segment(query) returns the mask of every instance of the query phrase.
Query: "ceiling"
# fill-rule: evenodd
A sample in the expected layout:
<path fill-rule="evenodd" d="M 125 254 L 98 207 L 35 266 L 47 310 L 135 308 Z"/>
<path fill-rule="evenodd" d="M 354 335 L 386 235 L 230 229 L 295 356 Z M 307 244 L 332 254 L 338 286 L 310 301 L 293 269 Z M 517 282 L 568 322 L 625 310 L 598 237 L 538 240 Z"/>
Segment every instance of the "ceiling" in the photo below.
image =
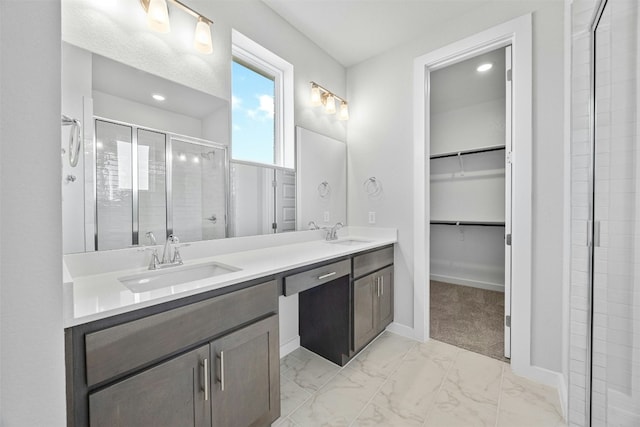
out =
<path fill-rule="evenodd" d="M 423 35 L 432 27 L 439 27 L 456 17 L 493 2 L 489 0 L 261 0 L 299 31 L 305 35 L 345 67 L 349 67 Z"/>
<path fill-rule="evenodd" d="M 227 105 L 226 101 L 205 93 L 134 68 L 124 64 L 96 54 L 92 54 L 92 85 L 93 89 L 104 93 L 157 108 L 195 118 L 201 119 L 212 113 L 217 109 Z M 162 94 L 166 100 L 159 102 L 152 98 L 152 94 Z"/>
<path fill-rule="evenodd" d="M 431 113 L 439 113 L 497 99 L 504 98 L 506 74 L 505 65 L 505 48 L 502 47 L 437 70 L 430 73 L 431 101 Z M 492 64 L 492 68 L 484 72 L 477 72 L 478 65 L 487 64 Z"/>

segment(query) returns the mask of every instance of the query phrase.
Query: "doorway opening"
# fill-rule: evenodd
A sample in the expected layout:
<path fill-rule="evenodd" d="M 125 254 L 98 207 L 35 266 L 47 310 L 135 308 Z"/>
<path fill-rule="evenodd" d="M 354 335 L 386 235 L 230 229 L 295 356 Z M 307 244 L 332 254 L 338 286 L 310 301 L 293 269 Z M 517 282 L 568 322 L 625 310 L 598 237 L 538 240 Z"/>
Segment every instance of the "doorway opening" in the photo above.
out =
<path fill-rule="evenodd" d="M 454 253 L 462 235 L 463 242 L 479 241 L 483 234 L 494 249 L 491 266 L 497 267 L 499 260 L 504 261 L 504 273 L 498 268 L 490 268 L 474 280 L 500 286 L 501 281 L 486 279 L 504 275 L 505 311 L 500 315 L 504 330 L 506 355 L 510 356 L 512 369 L 518 374 L 546 381 L 530 362 L 531 328 L 532 162 L 531 15 L 525 15 L 417 58 L 414 62 L 414 229 L 415 233 L 414 270 L 414 331 L 416 338 L 427 341 L 431 336 L 431 279 L 442 279 L 444 275 L 454 286 L 469 285 L 468 277 L 450 268 L 465 270 L 465 266 L 454 262 L 442 265 L 437 262 L 440 252 Z M 494 51 L 503 52 L 505 60 L 504 76 L 510 75 L 510 89 L 505 80 L 503 140 L 496 142 L 484 142 L 472 131 L 468 139 L 455 139 L 453 148 L 443 148 L 431 139 L 438 128 L 432 125 L 431 98 L 436 89 L 434 79 L 437 72 Z M 495 172 L 494 181 L 503 180 L 504 191 L 497 185 L 483 196 L 469 184 L 464 191 L 477 200 L 475 212 L 482 213 L 482 206 L 487 209 L 483 215 L 463 216 L 464 211 L 471 212 L 469 200 L 453 193 L 452 181 L 462 178 L 470 182 L 473 175 L 482 175 L 481 165 L 486 169 L 503 169 L 500 180 Z M 432 188 L 432 173 L 450 176 L 438 190 Z M 457 132 L 467 131 L 466 122 L 480 119 L 484 110 L 457 125 Z M 453 237 L 448 246 L 431 245 L 445 233 Z M 489 252 L 479 242 L 469 246 L 480 249 L 474 252 L 478 257 L 488 257 Z M 456 90 L 463 99 L 470 96 L 463 90 Z M 501 194 L 503 200 L 485 203 Z M 511 120 L 506 120 L 506 111 L 512 111 Z M 504 249 L 504 257 L 500 254 L 499 245 Z M 507 72 L 507 63 L 511 63 L 511 71 Z M 512 96 L 507 96 L 506 90 L 512 90 Z M 497 210 L 502 212 L 502 219 L 496 214 Z M 431 158 L 443 154 L 449 157 Z M 449 164 L 435 166 L 434 162 Z M 511 50 L 511 60 L 506 59 Z"/>
<path fill-rule="evenodd" d="M 506 362 L 510 356 L 510 329 L 508 320 L 510 315 L 511 260 L 509 236 L 511 220 L 511 134 L 506 130 L 511 128 L 511 44 L 430 72 L 430 186 L 430 337 Z"/>

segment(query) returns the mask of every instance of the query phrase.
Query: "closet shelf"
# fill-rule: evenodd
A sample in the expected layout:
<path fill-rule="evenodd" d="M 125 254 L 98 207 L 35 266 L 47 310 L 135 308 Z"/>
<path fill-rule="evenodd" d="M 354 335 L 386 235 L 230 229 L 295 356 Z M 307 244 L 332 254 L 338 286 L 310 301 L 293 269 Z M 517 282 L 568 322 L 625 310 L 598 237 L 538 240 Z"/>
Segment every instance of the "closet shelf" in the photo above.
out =
<path fill-rule="evenodd" d="M 505 221 L 464 221 L 442 220 L 431 220 L 429 224 L 442 225 L 455 225 L 478 226 L 482 226 L 505 227 Z"/>
<path fill-rule="evenodd" d="M 452 152 L 443 153 L 435 154 L 430 155 L 430 159 L 434 159 L 450 157 L 454 157 L 460 155 L 473 154 L 478 153 L 489 152 L 494 151 L 505 150 L 505 145 L 495 145 L 497 146 L 492 146 L 463 150 Z"/>

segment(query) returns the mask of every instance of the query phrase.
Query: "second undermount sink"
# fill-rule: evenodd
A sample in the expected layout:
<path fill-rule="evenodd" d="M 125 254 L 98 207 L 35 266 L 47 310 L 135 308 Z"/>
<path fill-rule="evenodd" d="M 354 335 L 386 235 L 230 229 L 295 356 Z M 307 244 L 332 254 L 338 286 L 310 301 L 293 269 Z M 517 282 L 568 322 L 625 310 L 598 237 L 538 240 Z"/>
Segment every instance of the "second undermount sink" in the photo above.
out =
<path fill-rule="evenodd" d="M 340 239 L 331 241 L 327 241 L 327 243 L 339 245 L 349 246 L 360 245 L 373 242 L 370 240 L 361 239 L 353 238 L 342 238 L 344 239 Z"/>
<path fill-rule="evenodd" d="M 222 275 L 238 271 L 242 269 L 214 262 L 189 266 L 173 267 L 159 270 L 155 270 L 128 276 L 117 278 L 123 285 L 135 293 L 145 292 L 194 281 Z"/>

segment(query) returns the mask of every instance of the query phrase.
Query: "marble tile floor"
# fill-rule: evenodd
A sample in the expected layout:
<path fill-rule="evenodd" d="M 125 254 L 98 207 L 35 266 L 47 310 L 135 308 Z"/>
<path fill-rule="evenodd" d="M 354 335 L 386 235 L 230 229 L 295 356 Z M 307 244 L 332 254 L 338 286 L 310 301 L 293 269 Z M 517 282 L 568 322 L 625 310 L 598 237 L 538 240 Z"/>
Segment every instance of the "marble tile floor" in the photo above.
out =
<path fill-rule="evenodd" d="M 347 365 L 342 368 L 301 347 L 281 360 L 281 417 L 274 423 L 274 427 L 348 426 L 449 427 L 462 426 L 527 427 L 555 427 L 565 426 L 556 389 L 513 375 L 509 364 L 435 340 L 421 343 L 385 331 Z"/>

